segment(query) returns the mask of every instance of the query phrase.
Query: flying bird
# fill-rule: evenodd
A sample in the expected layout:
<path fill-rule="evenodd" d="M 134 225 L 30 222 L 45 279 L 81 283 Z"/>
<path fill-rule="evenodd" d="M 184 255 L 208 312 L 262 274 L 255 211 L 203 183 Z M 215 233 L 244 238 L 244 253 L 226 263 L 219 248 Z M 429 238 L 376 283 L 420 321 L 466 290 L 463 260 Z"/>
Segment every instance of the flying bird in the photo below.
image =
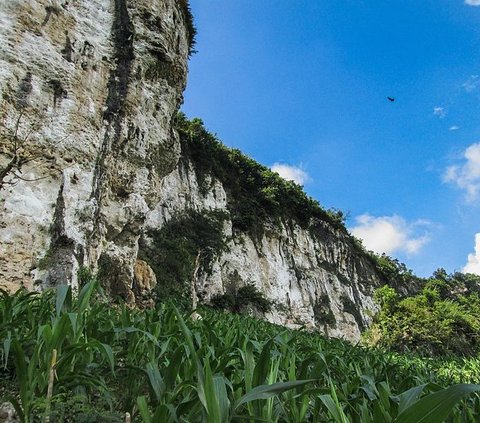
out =
<path fill-rule="evenodd" d="M 387 99 L 391 102 L 394 102 L 395 100 L 396 99 L 388 96 L 387 95 Z"/>

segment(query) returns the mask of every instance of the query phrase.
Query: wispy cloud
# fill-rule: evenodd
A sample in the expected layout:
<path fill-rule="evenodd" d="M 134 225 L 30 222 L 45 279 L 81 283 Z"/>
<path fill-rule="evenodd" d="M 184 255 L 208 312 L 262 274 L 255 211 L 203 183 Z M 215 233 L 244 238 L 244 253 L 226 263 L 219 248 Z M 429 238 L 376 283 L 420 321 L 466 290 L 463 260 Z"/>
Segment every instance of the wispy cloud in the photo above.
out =
<path fill-rule="evenodd" d="M 467 92 L 472 92 L 477 89 L 480 85 L 480 80 L 479 75 L 471 75 L 468 80 L 463 83 L 462 86 Z M 476 5 L 480 6 L 480 0 L 478 0 L 478 2 Z"/>
<path fill-rule="evenodd" d="M 460 127 L 455 125 L 454 125 L 450 127 L 449 126 L 449 131 L 455 131 L 459 129 L 460 129 Z"/>
<path fill-rule="evenodd" d="M 469 254 L 467 259 L 467 263 L 463 269 L 464 274 L 465 273 L 474 273 L 480 275 L 480 233 L 475 234 L 475 244 L 474 251 L 476 251 L 472 254 Z"/>
<path fill-rule="evenodd" d="M 444 182 L 456 184 L 456 186 L 465 191 L 466 199 L 469 203 L 477 200 L 480 193 L 480 143 L 470 145 L 464 152 L 463 156 L 465 160 L 464 164 L 451 166 L 447 168 L 443 175 Z"/>
<path fill-rule="evenodd" d="M 472 6 L 480 6 L 480 0 L 465 0 L 465 4 Z"/>
<path fill-rule="evenodd" d="M 409 254 L 413 254 L 418 253 L 425 244 L 429 242 L 430 238 L 421 228 L 430 225 L 430 221 L 420 220 L 409 224 L 404 218 L 396 215 L 376 217 L 366 214 L 356 217 L 356 226 L 350 229 L 351 233 L 362 240 L 366 248 L 380 254 L 382 253 L 391 254 L 395 252 L 401 252 Z M 421 229 L 424 233 L 422 235 L 418 233 Z"/>
<path fill-rule="evenodd" d="M 291 180 L 295 182 L 300 185 L 303 185 L 311 180 L 310 176 L 301 167 L 285 164 L 280 163 L 276 162 L 271 166 L 271 170 L 277 173 L 282 177 L 287 180 Z"/>
<path fill-rule="evenodd" d="M 444 108 L 443 107 L 436 106 L 433 110 L 433 114 L 441 119 L 443 119 L 446 115 L 447 114 Z"/>

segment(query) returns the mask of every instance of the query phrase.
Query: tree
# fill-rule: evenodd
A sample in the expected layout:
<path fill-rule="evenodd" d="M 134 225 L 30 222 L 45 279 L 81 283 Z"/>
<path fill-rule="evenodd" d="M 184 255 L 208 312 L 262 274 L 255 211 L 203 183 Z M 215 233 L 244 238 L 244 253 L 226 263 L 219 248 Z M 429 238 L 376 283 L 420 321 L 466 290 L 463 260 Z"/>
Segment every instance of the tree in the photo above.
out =
<path fill-rule="evenodd" d="M 7 185 L 14 185 L 20 180 L 30 182 L 37 181 L 45 178 L 48 176 L 43 176 L 32 178 L 28 178 L 22 175 L 22 170 L 28 164 L 36 161 L 36 168 L 48 161 L 45 155 L 45 149 L 38 145 L 35 139 L 35 135 L 38 135 L 41 126 L 40 119 L 31 120 L 27 115 L 26 108 L 21 108 L 18 115 L 13 121 L 4 114 L 0 127 L 0 157 L 4 156 L 7 158 L 4 164 L 0 162 L 0 190 Z M 30 122 L 24 125 L 24 121 Z"/>

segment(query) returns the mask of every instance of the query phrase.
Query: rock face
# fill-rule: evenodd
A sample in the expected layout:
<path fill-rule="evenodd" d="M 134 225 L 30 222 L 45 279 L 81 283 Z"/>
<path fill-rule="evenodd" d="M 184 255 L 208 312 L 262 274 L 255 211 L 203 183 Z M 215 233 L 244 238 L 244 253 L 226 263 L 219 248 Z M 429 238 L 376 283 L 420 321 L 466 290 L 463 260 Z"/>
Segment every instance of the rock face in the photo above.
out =
<path fill-rule="evenodd" d="M 154 247 L 151 231 L 159 231 L 188 209 L 201 213 L 224 212 L 221 231 L 224 247 L 208 254 L 208 264 L 200 268 L 193 263 L 191 276 L 201 301 L 208 301 L 215 295 L 252 283 L 275 303 L 273 310 L 265 316 L 268 320 L 285 325 L 310 325 L 333 336 L 356 340 L 375 309 L 372 299 L 373 289 L 380 285 L 380 278 L 371 262 L 355 249 L 349 234 L 321 221 L 317 222 L 315 236 L 292 220 L 275 226 L 266 222 L 261 239 L 234 230 L 228 209 L 228 189 L 211 174 L 208 190 L 202 189 L 194 170 L 195 164 L 182 156 L 181 143 L 172 123 L 181 102 L 187 74 L 187 62 L 193 34 L 185 0 L 13 0 L 0 3 L 0 262 L 0 287 L 38 289 L 63 283 L 78 285 L 77 273 L 82 265 L 97 271 L 106 291 L 129 302 L 163 281 L 154 272 L 156 261 L 142 261 Z"/>
<path fill-rule="evenodd" d="M 185 2 L 177 0 L 85 0 L 63 1 L 39 0 L 14 0 L 0 3 L 0 128 L 1 132 L 0 169 L 0 280 L 11 287 L 22 285 L 32 289 L 32 283 L 44 287 L 67 282 L 75 286 L 78 267 L 85 264 L 96 270 L 100 263 L 107 291 L 133 301 L 131 288 L 138 241 L 149 209 L 160 199 L 160 180 L 176 166 L 179 154 L 178 141 L 170 123 L 181 102 L 186 79 L 190 35 L 186 23 L 188 10 Z"/>
<path fill-rule="evenodd" d="M 134 277 L 133 288 L 134 292 L 140 295 L 147 293 L 154 289 L 157 284 L 156 276 L 150 266 L 145 261 L 137 259 L 134 268 Z"/>
<path fill-rule="evenodd" d="M 195 210 L 202 215 L 222 211 L 225 217 L 222 223 L 222 237 L 226 244 L 220 251 L 215 253 L 203 269 L 194 271 L 197 293 L 202 301 L 208 301 L 220 293 L 231 292 L 247 284 L 253 284 L 269 299 L 273 301 L 273 310 L 265 315 L 268 321 L 292 327 L 305 326 L 318 329 L 331 336 L 353 340 L 359 340 L 361 331 L 367 327 L 376 308 L 372 298 L 374 289 L 381 285 L 381 280 L 373 264 L 354 247 L 351 237 L 344 231 L 335 228 L 326 222 L 318 221 L 315 230 L 315 234 L 293 222 L 276 225 L 266 224 L 261 239 L 234 230 L 228 207 L 228 193 L 219 180 L 210 179 L 210 189 L 206 191 L 201 189 L 192 163 L 181 161 L 175 170 L 163 179 L 161 186 L 162 199 L 149 214 L 146 224 L 146 235 L 142 238 L 141 249 L 155 249 L 150 236 L 178 216 L 182 216 L 186 210 Z"/>

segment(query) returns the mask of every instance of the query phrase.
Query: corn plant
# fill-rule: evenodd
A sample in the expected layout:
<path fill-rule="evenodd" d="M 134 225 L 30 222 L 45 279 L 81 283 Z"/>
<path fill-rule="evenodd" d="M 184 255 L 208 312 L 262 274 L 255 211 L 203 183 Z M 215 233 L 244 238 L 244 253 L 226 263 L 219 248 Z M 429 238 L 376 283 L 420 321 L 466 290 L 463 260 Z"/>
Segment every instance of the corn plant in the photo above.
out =
<path fill-rule="evenodd" d="M 0 401 L 11 400 L 22 422 L 39 421 L 122 421 L 127 412 L 134 422 L 343 422 L 476 422 L 480 413 L 480 386 L 466 383 L 480 380 L 478 359 L 433 360 L 413 355 L 399 354 L 357 346 L 304 331 L 295 331 L 244 316 L 221 313 L 208 309 L 199 310 L 203 318 L 194 322 L 171 303 L 164 303 L 148 310 L 135 310 L 109 303 L 95 280 L 90 280 L 76 296 L 68 286 L 60 286 L 41 295 L 20 291 L 15 294 L 0 293 L 0 372 Z M 52 356 L 55 350 L 58 357 L 52 374 Z"/>

